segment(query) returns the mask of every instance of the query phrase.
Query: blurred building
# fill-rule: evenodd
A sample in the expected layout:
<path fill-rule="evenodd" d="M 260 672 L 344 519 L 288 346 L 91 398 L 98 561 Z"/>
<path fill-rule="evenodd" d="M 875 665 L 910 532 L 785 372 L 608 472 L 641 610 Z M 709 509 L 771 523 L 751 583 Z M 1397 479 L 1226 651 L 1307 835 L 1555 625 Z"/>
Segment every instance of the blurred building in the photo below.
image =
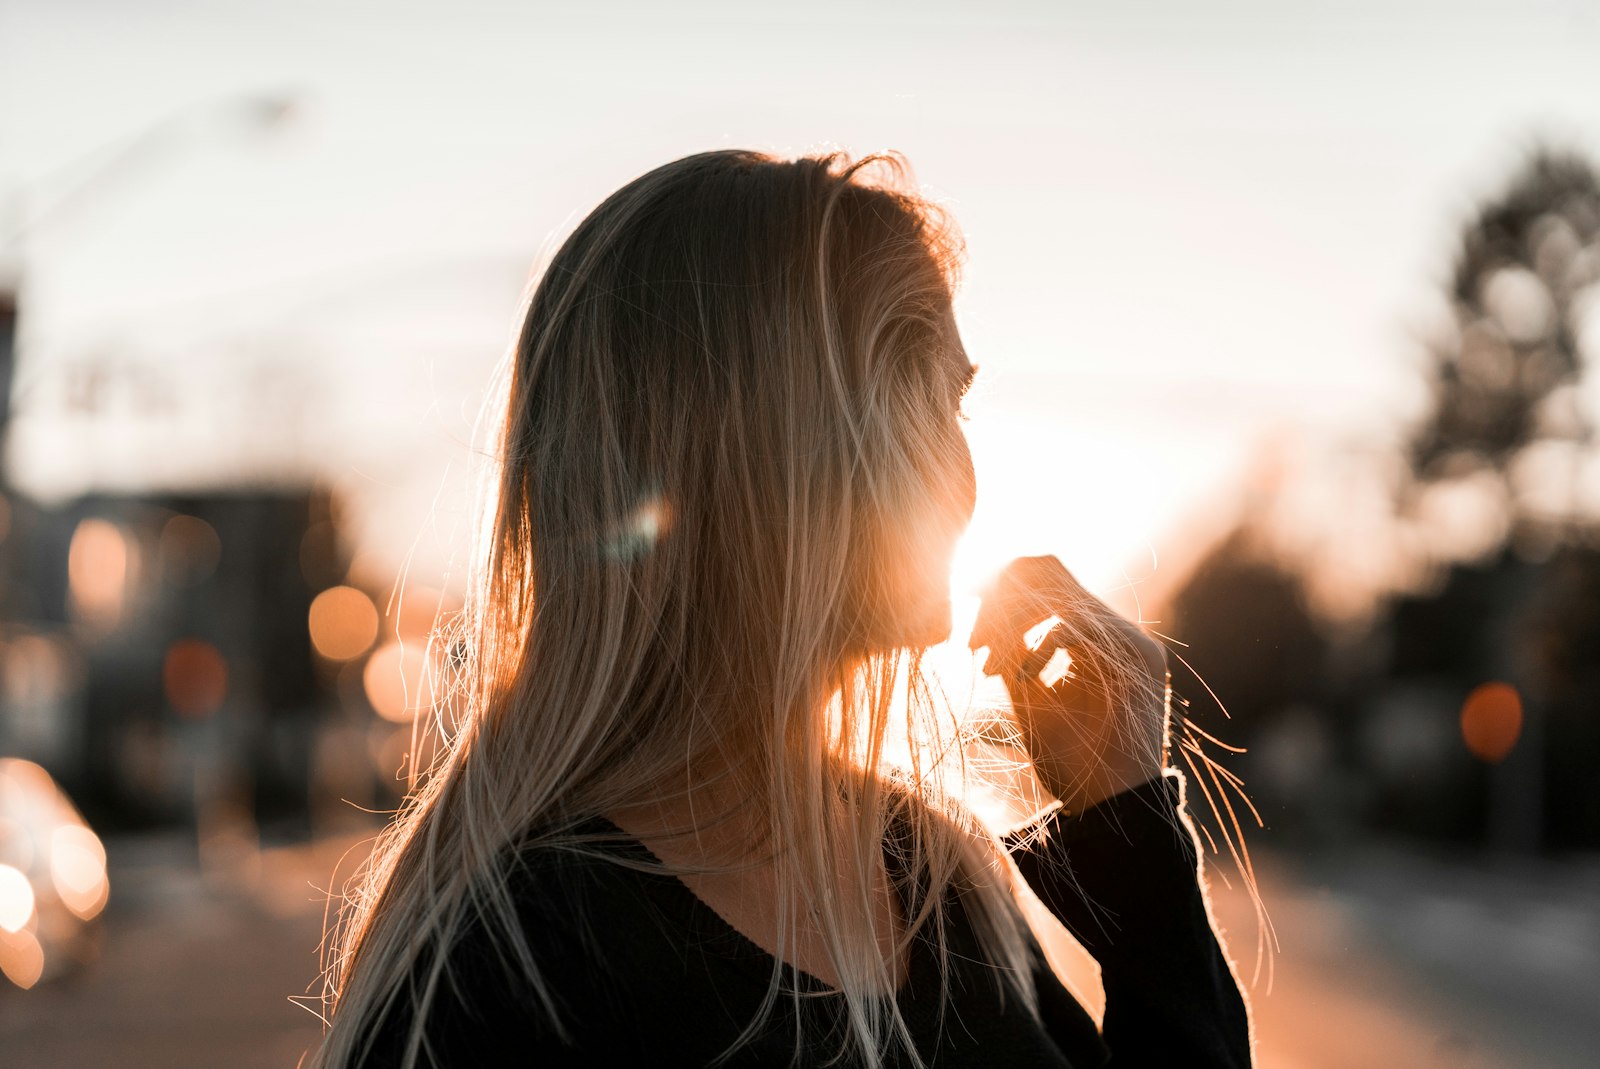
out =
<path fill-rule="evenodd" d="M 58 780 L 98 828 L 177 823 L 197 827 L 204 843 L 273 825 L 293 831 L 396 800 L 432 750 L 424 711 L 434 703 L 429 640 L 445 606 L 441 591 L 396 589 L 368 574 L 360 578 L 378 589 L 351 586 L 351 551 L 331 492 L 319 486 L 295 485 L 180 492 L 92 493 L 56 503 L 34 500 L 6 484 L 0 464 L 0 755 L 35 761 Z M 0 284 L 0 440 L 7 429 L 17 315 L 15 292 Z"/>
<path fill-rule="evenodd" d="M 0 613 L 4 645 L 0 663 L 0 751 L 29 758 L 51 769 L 97 824 L 113 826 L 198 819 L 205 805 L 225 805 L 264 820 L 305 818 L 308 770 L 319 711 L 331 703 L 327 686 L 317 679 L 307 620 L 315 589 L 302 568 L 302 557 L 337 552 L 336 544 L 318 545 L 315 533 L 327 520 L 330 504 L 323 493 L 304 490 L 263 490 L 184 495 L 91 495 L 49 507 L 9 495 L 10 528 L 0 561 Z"/>
<path fill-rule="evenodd" d="M 1448 564 L 1426 588 L 1391 593 L 1355 628 L 1332 629 L 1308 607 L 1302 564 L 1274 555 L 1265 539 L 1244 529 L 1222 540 L 1177 589 L 1160 616 L 1185 646 L 1173 680 L 1187 715 L 1246 752 L 1231 760 L 1274 834 L 1326 838 L 1373 830 L 1424 840 L 1521 853 L 1600 848 L 1600 798 L 1592 788 L 1593 762 L 1600 745 L 1600 528 L 1533 556 L 1519 549 L 1516 538 L 1485 558 Z"/>
<path fill-rule="evenodd" d="M 1374 816 L 1385 825 L 1438 837 L 1477 840 L 1505 850 L 1600 848 L 1600 802 L 1592 788 L 1592 763 L 1600 748 L 1600 550 L 1576 540 L 1532 560 L 1508 546 L 1488 560 L 1452 565 L 1437 588 L 1396 599 L 1389 615 L 1390 656 L 1379 679 L 1368 682 L 1376 696 L 1367 704 L 1366 731 L 1374 769 L 1382 775 Z"/>

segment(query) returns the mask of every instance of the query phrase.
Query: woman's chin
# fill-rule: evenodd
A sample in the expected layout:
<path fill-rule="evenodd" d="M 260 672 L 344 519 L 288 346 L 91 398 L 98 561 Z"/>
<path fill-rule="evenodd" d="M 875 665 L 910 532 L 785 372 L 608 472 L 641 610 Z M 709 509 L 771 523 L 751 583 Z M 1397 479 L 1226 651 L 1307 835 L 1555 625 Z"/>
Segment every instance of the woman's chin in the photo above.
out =
<path fill-rule="evenodd" d="M 891 644 L 900 647 L 924 647 L 939 644 L 949 638 L 953 624 L 950 599 L 946 596 L 931 601 L 906 618 L 898 628 Z"/>
<path fill-rule="evenodd" d="M 857 649 L 878 651 L 927 647 L 941 643 L 949 638 L 953 625 L 953 611 L 948 588 L 942 586 L 937 589 L 919 590 L 916 596 L 903 596 L 889 601 L 890 608 L 873 614 L 862 630 L 857 631 L 855 643 Z"/>

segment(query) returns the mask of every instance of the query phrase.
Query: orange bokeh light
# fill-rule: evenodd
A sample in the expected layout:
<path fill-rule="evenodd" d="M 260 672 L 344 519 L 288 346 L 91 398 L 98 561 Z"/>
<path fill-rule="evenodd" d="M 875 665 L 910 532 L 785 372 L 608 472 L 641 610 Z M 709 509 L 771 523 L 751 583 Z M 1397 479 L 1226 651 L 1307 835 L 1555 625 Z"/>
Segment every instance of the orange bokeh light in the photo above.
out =
<path fill-rule="evenodd" d="M 1461 733 L 1467 748 L 1479 759 L 1492 764 L 1504 760 L 1515 746 L 1523 724 L 1522 700 L 1515 688 L 1503 682 L 1487 682 L 1475 688 L 1466 698 L 1461 711 Z"/>
<path fill-rule="evenodd" d="M 43 974 L 44 962 L 43 948 L 33 931 L 21 930 L 12 933 L 0 929 L 0 973 L 19 987 L 25 990 L 34 986 Z"/>
<path fill-rule="evenodd" d="M 409 586 L 398 593 L 389 606 L 391 622 L 388 634 L 392 637 L 409 638 L 423 638 L 430 634 L 438 624 L 445 611 L 445 596 L 439 589 L 423 586 Z"/>
<path fill-rule="evenodd" d="M 20 931 L 34 918 L 35 896 L 31 883 L 25 874 L 13 866 L 0 864 L 0 931 L 15 933 Z"/>
<path fill-rule="evenodd" d="M 212 714 L 221 706 L 227 692 L 228 672 L 226 661 L 214 646 L 199 639 L 185 639 L 172 644 L 165 656 L 163 667 L 163 682 L 168 701 L 179 714 L 191 718 L 203 718 Z"/>
<path fill-rule="evenodd" d="M 89 920 L 99 914 L 106 904 L 109 888 L 107 877 L 105 850 L 98 837 L 85 825 L 69 824 L 57 828 L 52 835 L 50 865 L 52 881 L 58 895 L 69 910 L 82 919 Z"/>
<path fill-rule="evenodd" d="M 429 710 L 434 702 L 433 673 L 430 669 L 428 654 L 418 645 L 405 646 L 397 642 L 383 645 L 371 655 L 363 671 L 364 690 L 375 712 L 386 720 L 399 723 L 411 720 L 419 713 Z"/>
<path fill-rule="evenodd" d="M 121 529 L 112 521 L 90 517 L 80 521 L 73 533 L 68 552 L 68 570 L 69 588 L 73 605 L 80 617 L 102 625 L 113 625 L 121 618 L 131 565 L 131 548 Z"/>
<path fill-rule="evenodd" d="M 308 616 L 308 624 L 311 640 L 318 653 L 332 660 L 350 660 L 365 652 L 377 637 L 379 622 L 377 611 L 366 594 L 352 587 L 336 586 L 321 592 L 312 602 Z"/>
<path fill-rule="evenodd" d="M 215 528 L 205 520 L 192 515 L 180 514 L 172 517 L 164 524 L 160 537 L 160 548 L 169 576 L 184 584 L 194 584 L 208 578 L 215 572 L 221 557 L 221 542 Z"/>

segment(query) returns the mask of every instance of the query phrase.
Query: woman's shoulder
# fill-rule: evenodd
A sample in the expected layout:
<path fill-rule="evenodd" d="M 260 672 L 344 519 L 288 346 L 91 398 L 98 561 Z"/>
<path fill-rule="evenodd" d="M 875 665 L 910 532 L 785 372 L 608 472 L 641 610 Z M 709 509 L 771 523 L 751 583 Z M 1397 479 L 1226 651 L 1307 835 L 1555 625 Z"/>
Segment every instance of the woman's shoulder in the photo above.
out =
<path fill-rule="evenodd" d="M 519 841 L 500 849 L 490 872 L 468 884 L 453 921 L 435 927 L 413 957 L 408 978 L 365 1025 L 352 1065 L 373 1069 L 403 1064 L 413 1044 L 418 1044 L 417 1065 L 431 1069 L 467 1059 L 474 1064 L 497 1066 L 508 1063 L 509 1037 L 520 1034 L 540 1041 L 560 1034 L 561 994 L 584 971 L 578 968 L 579 949 L 553 921 L 579 890 L 584 868 L 560 852 L 526 848 Z M 531 958 L 543 985 L 532 982 L 523 964 Z M 553 1000 L 541 999 L 540 986 Z"/>
<path fill-rule="evenodd" d="M 756 1015 L 771 971 L 758 952 L 703 906 L 677 877 L 666 872 L 644 845 L 603 817 L 593 817 L 555 831 L 526 836 L 507 853 L 503 871 L 521 938 L 552 1002 L 537 1023 L 558 1019 L 565 1030 L 560 1048 L 619 1053 L 619 1065 L 649 1060 L 651 1043 L 664 1050 L 696 1052 L 686 1063 L 707 1063 Z M 513 993 L 513 1004 L 498 1016 L 516 1025 L 508 1031 L 520 1034 L 532 999 L 524 968 L 506 954 L 504 922 L 480 916 L 451 953 L 453 971 L 474 975 L 461 1003 L 472 1008 L 488 976 Z"/>
<path fill-rule="evenodd" d="M 601 815 L 591 815 L 554 825 L 532 828 L 515 837 L 502 853 L 502 872 L 524 883 L 548 883 L 569 879 L 594 879 L 618 870 L 640 872 L 649 868 L 655 860 L 639 841 Z"/>
<path fill-rule="evenodd" d="M 652 904 L 670 896 L 671 889 L 657 862 L 641 844 L 602 816 L 591 816 L 556 829 L 541 829 L 523 834 L 502 853 L 498 874 L 526 929 L 554 922 L 568 935 L 597 936 L 596 926 L 612 932 L 642 911 L 651 912 Z"/>
<path fill-rule="evenodd" d="M 453 1053 L 449 1064 L 501 1065 L 521 1060 L 531 1048 L 561 1061 L 571 1042 L 585 1050 L 602 1049 L 620 1030 L 634 1028 L 630 1007 L 649 1003 L 643 988 L 661 978 L 636 967 L 640 950 L 649 947 L 661 896 L 658 879 L 634 866 L 642 861 L 639 848 L 605 820 L 593 817 L 558 830 L 523 834 L 500 852 L 493 878 L 478 881 L 448 939 L 416 962 L 410 995 L 429 989 L 430 964 L 442 965 L 428 1009 L 425 1033 L 429 1047 Z M 401 1050 L 414 1018 L 411 998 L 402 998 L 377 1032 L 372 1066 Z"/>

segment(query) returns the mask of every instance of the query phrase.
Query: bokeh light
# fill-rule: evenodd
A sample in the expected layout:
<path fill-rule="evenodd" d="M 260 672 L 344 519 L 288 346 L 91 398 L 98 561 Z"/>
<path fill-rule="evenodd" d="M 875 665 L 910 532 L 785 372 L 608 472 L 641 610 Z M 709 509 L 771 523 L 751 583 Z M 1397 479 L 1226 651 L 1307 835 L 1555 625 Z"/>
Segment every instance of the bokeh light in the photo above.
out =
<path fill-rule="evenodd" d="M 102 914 L 109 894 L 105 846 L 46 770 L 35 762 L 14 758 L 0 758 L 0 973 L 20 988 L 31 988 L 47 975 L 47 958 L 56 974 L 91 955 L 95 944 L 85 924 Z"/>
<path fill-rule="evenodd" d="M 227 694 L 228 672 L 226 661 L 216 648 L 203 640 L 185 639 L 173 643 L 167 651 L 163 665 L 163 684 L 168 701 L 180 715 L 197 719 L 207 717 L 220 708 Z"/>
<path fill-rule="evenodd" d="M 81 919 L 90 920 L 101 912 L 107 900 L 109 886 L 107 878 L 105 850 L 98 837 L 88 828 L 79 824 L 68 824 L 57 828 L 51 837 L 50 869 L 52 882 L 58 895 L 69 910 Z"/>
<path fill-rule="evenodd" d="M 44 950 L 37 937 L 30 931 L 23 930 L 15 932 L 0 931 L 0 972 L 20 988 L 29 989 L 38 982 L 44 970 Z"/>
<path fill-rule="evenodd" d="M 10 933 L 18 932 L 26 926 L 34 915 L 35 897 L 32 886 L 26 874 L 11 865 L 0 865 L 0 930 Z"/>
<path fill-rule="evenodd" d="M 312 644 L 321 655 L 331 660 L 341 661 L 355 658 L 369 649 L 378 634 L 379 620 L 377 611 L 366 594 L 352 587 L 338 586 L 323 591 L 312 602 L 308 616 L 308 623 Z"/>
<path fill-rule="evenodd" d="M 56 701 L 66 690 L 71 667 L 68 655 L 57 641 L 44 635 L 24 634 L 16 637 L 0 655 L 0 693 L 12 706 L 24 708 Z"/>
<path fill-rule="evenodd" d="M 43 818 L 48 814 L 49 800 L 54 797 L 56 790 L 53 780 L 41 766 L 33 762 L 15 758 L 0 758 L 0 804 L 7 812 L 17 816 L 25 822 L 32 822 Z"/>
<path fill-rule="evenodd" d="M 20 822 L 6 815 L 11 806 L 7 805 L 8 799 L 0 797 L 0 864 L 7 864 L 24 871 L 32 864 L 34 849 L 31 837 Z M 0 796 L 7 790 L 7 785 L 4 779 L 0 779 Z"/>
<path fill-rule="evenodd" d="M 410 584 L 404 587 L 388 607 L 391 618 L 389 633 L 399 638 L 422 638 L 433 632 L 445 610 L 445 595 L 438 589 L 424 585 Z"/>
<path fill-rule="evenodd" d="M 160 537 L 160 548 L 163 570 L 168 577 L 183 585 L 192 585 L 203 581 L 215 572 L 220 561 L 222 549 L 220 538 L 212 525 L 199 517 L 180 514 L 170 518 L 163 526 Z"/>
<path fill-rule="evenodd" d="M 417 762 L 412 753 L 411 741 L 413 733 L 409 726 L 396 726 L 386 723 L 376 723 L 367 736 L 367 751 L 373 768 L 385 781 L 405 780 L 415 775 Z"/>
<path fill-rule="evenodd" d="M 1515 746 L 1520 735 L 1523 722 L 1523 710 L 1520 696 L 1515 688 L 1503 682 L 1487 682 L 1477 687 L 1468 695 L 1461 709 L 1461 733 L 1467 748 L 1482 761 L 1493 764 L 1504 760 Z"/>
<path fill-rule="evenodd" d="M 97 518 L 85 518 L 78 523 L 70 542 L 68 561 L 69 587 L 73 608 L 82 619 L 100 625 L 114 625 L 122 616 L 131 563 L 132 548 L 122 530 L 112 522 Z"/>
<path fill-rule="evenodd" d="M 409 721 L 419 713 L 432 707 L 434 701 L 433 672 L 429 670 L 429 658 L 420 646 L 393 642 L 382 646 L 371 655 L 363 671 L 363 684 L 368 700 L 380 717 L 398 723 Z"/>

